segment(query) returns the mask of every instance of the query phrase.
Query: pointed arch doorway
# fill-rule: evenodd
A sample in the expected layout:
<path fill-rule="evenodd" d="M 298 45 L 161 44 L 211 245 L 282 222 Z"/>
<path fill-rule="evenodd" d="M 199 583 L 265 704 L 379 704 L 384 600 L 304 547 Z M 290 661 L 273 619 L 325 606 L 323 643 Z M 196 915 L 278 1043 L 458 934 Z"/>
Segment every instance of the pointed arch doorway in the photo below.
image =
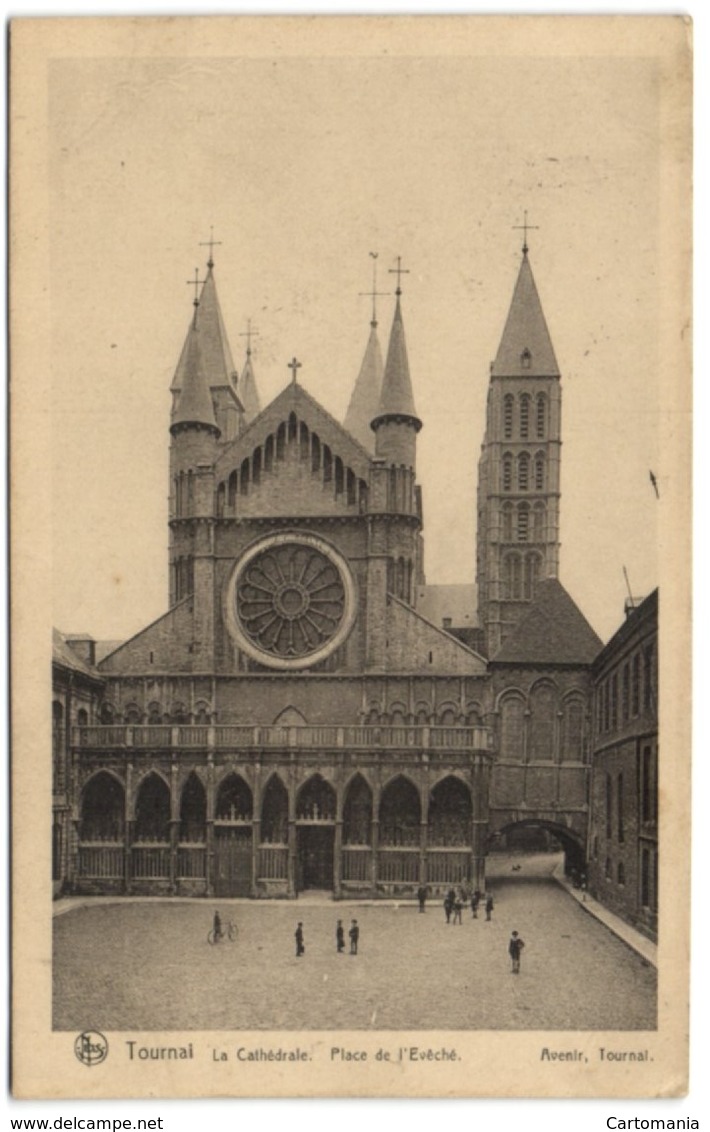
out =
<path fill-rule="evenodd" d="M 332 891 L 335 883 L 335 834 L 336 796 L 333 787 L 317 773 L 307 781 L 299 792 L 297 799 L 296 817 L 297 831 L 297 861 L 296 886 L 298 891 L 311 890 L 321 890 Z"/>

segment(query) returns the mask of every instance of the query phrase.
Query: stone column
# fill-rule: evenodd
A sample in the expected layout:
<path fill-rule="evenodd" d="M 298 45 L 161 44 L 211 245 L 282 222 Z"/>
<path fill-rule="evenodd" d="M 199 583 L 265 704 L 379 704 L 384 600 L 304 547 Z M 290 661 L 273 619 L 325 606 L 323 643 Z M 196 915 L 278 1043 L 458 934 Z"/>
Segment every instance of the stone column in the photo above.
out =
<path fill-rule="evenodd" d="M 129 762 L 126 767 L 125 819 L 124 842 L 124 889 L 126 894 L 130 894 L 132 890 L 132 850 L 134 821 L 132 819 L 132 783 L 133 765 Z"/>
<path fill-rule="evenodd" d="M 334 846 L 334 897 L 339 900 L 342 896 L 342 852 L 343 830 L 343 821 L 340 817 L 335 823 Z"/>
<path fill-rule="evenodd" d="M 214 767 L 211 752 L 208 756 L 207 773 L 206 808 L 205 852 L 205 895 L 209 898 L 214 895 L 215 887 L 215 858 L 214 835 L 214 804 L 215 800 Z"/>

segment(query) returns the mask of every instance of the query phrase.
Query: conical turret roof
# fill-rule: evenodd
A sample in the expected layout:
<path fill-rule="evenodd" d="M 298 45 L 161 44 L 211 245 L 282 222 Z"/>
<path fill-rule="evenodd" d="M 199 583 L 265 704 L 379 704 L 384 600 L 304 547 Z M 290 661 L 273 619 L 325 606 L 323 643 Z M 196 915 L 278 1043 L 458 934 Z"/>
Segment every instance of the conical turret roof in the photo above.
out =
<path fill-rule="evenodd" d="M 359 373 L 355 383 L 344 421 L 344 427 L 367 449 L 374 450 L 374 434 L 369 426 L 378 411 L 383 377 L 383 362 L 381 349 L 377 333 L 377 322 L 374 318 L 371 323 L 371 329 L 365 353 Z"/>
<path fill-rule="evenodd" d="M 199 311 L 197 311 L 180 360 L 184 363 L 181 378 L 181 386 L 170 427 L 180 424 L 195 424 L 210 427 L 219 432 L 216 422 L 213 404 L 202 355 L 202 344 L 198 318 Z"/>
<path fill-rule="evenodd" d="M 203 285 L 199 300 L 199 317 L 197 325 L 202 362 L 209 388 L 213 389 L 223 387 L 233 388 L 232 376 L 235 369 L 218 299 L 212 264 L 210 262 L 206 279 Z M 171 387 L 172 393 L 183 389 L 187 360 L 188 344 L 194 328 L 193 320 L 181 354 Z"/>
<path fill-rule="evenodd" d="M 525 248 L 509 312 L 497 354 L 491 370 L 491 375 L 497 377 L 526 377 L 559 376 L 558 366 L 530 265 L 528 254 Z"/>
<path fill-rule="evenodd" d="M 239 397 L 244 409 L 244 416 L 245 424 L 250 423 L 262 411 L 251 358 L 251 351 L 247 350 L 245 365 L 237 384 L 237 389 Z"/>
<path fill-rule="evenodd" d="M 393 321 L 382 383 L 379 406 L 372 423 L 387 417 L 410 417 L 419 429 L 422 423 L 416 412 L 409 370 L 406 343 L 401 311 L 400 300 L 398 295 L 395 313 Z"/>

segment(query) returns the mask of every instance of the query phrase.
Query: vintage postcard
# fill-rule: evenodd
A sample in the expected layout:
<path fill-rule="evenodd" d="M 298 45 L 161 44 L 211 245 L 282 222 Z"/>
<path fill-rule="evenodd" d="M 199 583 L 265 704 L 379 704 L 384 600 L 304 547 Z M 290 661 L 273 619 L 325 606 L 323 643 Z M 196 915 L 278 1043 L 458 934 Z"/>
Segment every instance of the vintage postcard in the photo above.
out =
<path fill-rule="evenodd" d="M 680 1097 L 687 1088 L 690 722 L 690 23 L 683 17 L 468 17 L 18 19 L 11 25 L 11 386 L 13 734 L 13 1091 L 23 1098 L 362 1096 Z"/>

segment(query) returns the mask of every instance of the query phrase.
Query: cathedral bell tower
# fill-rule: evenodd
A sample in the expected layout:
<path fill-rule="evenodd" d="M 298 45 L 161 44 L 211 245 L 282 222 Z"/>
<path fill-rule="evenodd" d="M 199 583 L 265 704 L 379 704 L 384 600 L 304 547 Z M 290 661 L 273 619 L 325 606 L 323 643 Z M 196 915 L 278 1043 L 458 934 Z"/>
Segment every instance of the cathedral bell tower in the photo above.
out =
<path fill-rule="evenodd" d="M 559 370 L 536 287 L 525 240 L 522 251 L 522 260 L 508 316 L 495 360 L 491 365 L 487 404 L 486 429 L 478 468 L 477 575 L 479 621 L 485 633 L 487 655 L 493 658 L 534 597 L 538 581 L 558 576 L 559 550 L 560 432 L 561 395 Z"/>

